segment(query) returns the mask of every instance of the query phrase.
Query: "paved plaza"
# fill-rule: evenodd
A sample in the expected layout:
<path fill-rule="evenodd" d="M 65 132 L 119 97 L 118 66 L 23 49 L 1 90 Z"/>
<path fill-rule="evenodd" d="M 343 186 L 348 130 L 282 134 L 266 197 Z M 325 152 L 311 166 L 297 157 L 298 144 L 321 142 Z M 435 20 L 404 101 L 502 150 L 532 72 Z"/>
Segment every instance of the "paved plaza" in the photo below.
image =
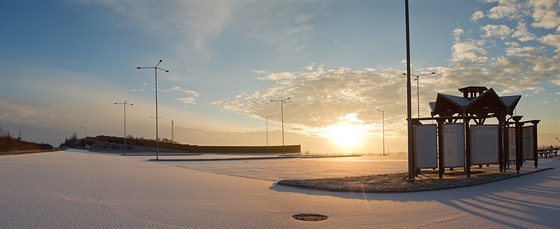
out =
<path fill-rule="evenodd" d="M 539 167 L 553 167 L 545 171 L 482 185 L 456 189 L 410 193 L 341 193 L 297 188 L 278 185 L 276 181 L 284 179 L 351 176 L 399 172 L 406 171 L 406 158 L 402 156 L 265 160 L 244 161 L 160 162 L 149 161 L 150 157 L 131 157 L 74 150 L 58 152 L 0 157 L 0 224 L 4 228 L 231 228 L 511 228 L 560 228 L 560 161 L 558 157 L 541 160 Z M 327 220 L 316 222 L 295 221 L 291 216 L 302 213 L 314 213 L 328 216 Z"/>

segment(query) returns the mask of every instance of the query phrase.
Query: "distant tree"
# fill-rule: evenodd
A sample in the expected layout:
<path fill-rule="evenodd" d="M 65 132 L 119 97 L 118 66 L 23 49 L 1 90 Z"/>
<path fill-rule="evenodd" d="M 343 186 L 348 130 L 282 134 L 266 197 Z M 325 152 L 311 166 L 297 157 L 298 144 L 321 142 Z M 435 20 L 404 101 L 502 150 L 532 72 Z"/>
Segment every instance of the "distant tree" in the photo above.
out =
<path fill-rule="evenodd" d="M 5 131 L 7 132 L 2 132 L 1 136 L 10 138 L 11 139 L 12 138 L 11 134 L 9 130 Z"/>
<path fill-rule="evenodd" d="M 78 139 L 77 134 L 76 132 L 75 132 L 71 135 L 70 140 L 77 140 Z"/>

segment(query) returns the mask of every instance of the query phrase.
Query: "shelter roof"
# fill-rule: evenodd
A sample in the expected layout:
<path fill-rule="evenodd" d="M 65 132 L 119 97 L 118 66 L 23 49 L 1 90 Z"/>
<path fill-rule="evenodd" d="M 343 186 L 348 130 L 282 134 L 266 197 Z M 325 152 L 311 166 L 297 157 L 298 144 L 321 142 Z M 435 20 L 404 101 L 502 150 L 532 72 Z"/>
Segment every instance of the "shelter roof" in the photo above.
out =
<path fill-rule="evenodd" d="M 514 95 L 512 96 L 504 96 L 500 97 L 506 106 L 507 108 L 507 113 L 510 115 L 512 115 L 514 110 L 521 98 L 521 95 Z"/>
<path fill-rule="evenodd" d="M 467 112 L 479 116 L 485 116 L 490 113 L 502 113 L 506 110 L 506 106 L 504 103 L 494 90 L 491 88 L 478 96 L 472 99 L 466 108 Z"/>
<path fill-rule="evenodd" d="M 432 109 L 432 116 L 438 114 L 441 116 L 450 116 L 457 113 L 464 113 L 466 108 L 470 102 L 470 100 L 462 97 L 444 94 L 438 93 L 436 100 Z"/>
<path fill-rule="evenodd" d="M 492 88 L 488 89 L 485 87 L 467 87 L 459 89 L 464 95 L 463 97 L 438 93 L 436 100 L 437 101 L 429 103 L 432 110 L 432 116 L 438 115 L 441 116 L 451 116 L 455 114 L 472 114 L 478 116 L 486 116 L 491 113 L 494 114 L 509 114 L 511 115 L 521 97 L 520 95 L 500 97 Z M 470 97 L 474 95 L 476 97 Z"/>

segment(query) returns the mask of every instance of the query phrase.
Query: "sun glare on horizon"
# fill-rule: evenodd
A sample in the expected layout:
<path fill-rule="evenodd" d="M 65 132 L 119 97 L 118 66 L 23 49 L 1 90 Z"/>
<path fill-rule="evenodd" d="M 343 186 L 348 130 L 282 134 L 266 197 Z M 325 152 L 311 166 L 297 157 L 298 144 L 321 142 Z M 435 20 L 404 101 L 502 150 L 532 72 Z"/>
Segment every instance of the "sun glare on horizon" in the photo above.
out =
<path fill-rule="evenodd" d="M 339 121 L 335 124 L 327 126 L 321 130 L 323 136 L 330 139 L 334 143 L 339 146 L 345 149 L 359 147 L 367 137 L 368 132 L 371 128 L 371 125 L 363 124 L 363 121 L 358 119 L 356 113 L 352 113 L 339 117 Z"/>

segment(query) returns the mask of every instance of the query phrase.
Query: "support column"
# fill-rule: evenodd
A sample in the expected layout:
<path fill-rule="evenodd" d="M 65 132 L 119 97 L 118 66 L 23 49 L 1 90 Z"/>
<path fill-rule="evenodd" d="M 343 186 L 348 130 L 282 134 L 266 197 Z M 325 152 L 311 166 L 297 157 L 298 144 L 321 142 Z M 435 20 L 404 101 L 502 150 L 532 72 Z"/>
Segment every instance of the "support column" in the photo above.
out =
<path fill-rule="evenodd" d="M 505 152 L 504 147 L 504 138 L 503 140 L 504 132 L 504 127 L 505 116 L 501 115 L 498 118 L 499 125 L 498 126 L 498 132 L 499 160 L 499 166 L 500 172 L 505 172 L 505 165 L 504 161 L 505 157 L 504 152 Z"/>
<path fill-rule="evenodd" d="M 513 116 L 512 118 L 514 119 L 515 123 L 515 129 L 516 137 L 515 135 L 516 145 L 516 167 L 517 173 L 518 175 L 523 164 L 523 152 L 522 139 L 523 141 L 522 132 L 522 125 L 524 124 L 520 123 L 520 121 L 523 116 Z"/>
<path fill-rule="evenodd" d="M 438 162 L 439 174 L 439 178 L 440 180 L 443 179 L 444 171 L 445 170 L 444 159 L 443 139 L 443 128 L 444 120 L 442 119 L 438 119 L 437 121 L 438 125 L 437 127 L 438 145 Z"/>
<path fill-rule="evenodd" d="M 534 140 L 533 147 L 535 147 L 531 150 L 533 150 L 534 164 L 535 168 L 537 168 L 538 164 L 537 143 L 538 145 L 537 136 L 537 124 L 541 121 L 539 120 L 534 120 L 530 122 L 534 125 L 533 132 L 533 142 Z"/>
<path fill-rule="evenodd" d="M 509 169 L 509 160 L 510 162 L 509 153 L 509 125 L 507 121 L 504 124 L 504 133 L 503 138 L 504 144 L 504 171 L 505 173 L 505 169 Z"/>
<path fill-rule="evenodd" d="M 465 118 L 464 121 L 466 139 L 465 140 L 465 170 L 467 174 L 467 178 L 470 178 L 471 174 L 471 170 L 470 172 L 471 166 L 471 149 L 470 142 L 471 138 L 470 133 L 470 126 L 469 124 L 470 120 L 469 118 Z"/>

